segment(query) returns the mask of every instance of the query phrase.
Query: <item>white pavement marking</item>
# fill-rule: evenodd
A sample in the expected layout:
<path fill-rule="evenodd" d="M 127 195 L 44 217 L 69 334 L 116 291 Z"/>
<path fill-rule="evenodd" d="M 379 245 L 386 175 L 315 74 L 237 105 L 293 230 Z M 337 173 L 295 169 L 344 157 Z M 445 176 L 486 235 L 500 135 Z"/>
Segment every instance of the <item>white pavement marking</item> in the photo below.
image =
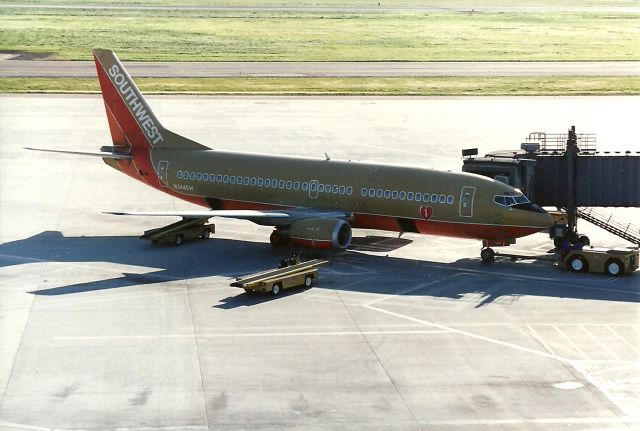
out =
<path fill-rule="evenodd" d="M 609 354 L 615 358 L 615 360 L 620 361 L 621 359 L 617 354 L 610 349 L 604 344 L 593 334 L 589 331 L 588 331 L 584 325 L 579 325 L 579 326 L 582 330 L 584 332 L 591 338 L 604 350 L 609 353 Z"/>
<path fill-rule="evenodd" d="M 527 324 L 526 327 L 535 340 L 539 342 L 549 353 L 555 356 L 557 356 L 555 353 L 550 347 L 543 339 L 534 329 L 530 324 Z"/>
<path fill-rule="evenodd" d="M 556 424 L 631 424 L 640 423 L 640 417 L 634 416 L 628 416 L 626 417 L 580 417 L 558 418 L 513 419 L 473 419 L 467 420 L 463 419 L 459 420 L 419 420 L 420 425 L 443 426 L 486 426 L 540 424 L 542 425 L 547 424 L 551 425 Z"/>
<path fill-rule="evenodd" d="M 604 326 L 621 341 L 626 345 L 633 350 L 638 353 L 640 353 L 640 349 L 634 346 L 630 343 L 623 337 L 620 334 L 613 330 L 610 324 L 608 324 Z"/>
<path fill-rule="evenodd" d="M 223 338 L 270 337 L 282 337 L 343 336 L 382 335 L 411 335 L 438 334 L 451 333 L 447 330 L 399 330 L 395 331 L 334 331 L 312 332 L 292 332 L 270 333 L 235 333 L 213 334 L 195 334 L 196 338 Z M 147 339 L 178 338 L 194 338 L 194 334 L 169 334 L 157 335 L 150 334 L 148 335 L 125 335 L 103 336 L 64 336 L 52 337 L 56 341 L 80 341 L 103 340 Z"/>
<path fill-rule="evenodd" d="M 505 347 L 533 354 L 539 356 L 557 360 L 571 366 L 582 375 L 590 384 L 596 388 L 614 405 L 622 412 L 626 415 L 632 417 L 637 417 L 638 412 L 621 402 L 619 398 L 610 392 L 608 388 L 591 375 L 580 361 L 573 360 L 553 354 L 502 341 L 437 323 L 428 321 L 399 313 L 371 306 L 367 306 L 364 308 L 379 312 L 437 328 L 491 343 Z M 568 341 L 575 346 L 563 333 L 559 331 L 565 338 Z M 552 326 L 557 329 L 557 325 Z M 576 349 L 579 351 L 583 353 L 580 349 Z"/>
<path fill-rule="evenodd" d="M 590 358 L 561 330 L 556 324 L 552 325 L 556 332 L 560 334 L 571 347 L 577 352 L 586 360 L 590 360 Z"/>

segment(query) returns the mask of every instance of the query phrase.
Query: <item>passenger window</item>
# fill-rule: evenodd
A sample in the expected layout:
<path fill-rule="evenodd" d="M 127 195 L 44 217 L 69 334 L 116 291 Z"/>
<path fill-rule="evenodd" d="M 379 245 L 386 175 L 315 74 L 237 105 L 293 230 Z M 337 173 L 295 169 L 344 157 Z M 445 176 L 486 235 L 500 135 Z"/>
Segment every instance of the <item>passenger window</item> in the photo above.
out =
<path fill-rule="evenodd" d="M 302 189 L 303 191 L 307 191 L 309 188 L 309 183 L 307 182 L 303 182 L 302 185 Z"/>
<path fill-rule="evenodd" d="M 339 190 L 339 186 L 337 185 L 333 185 L 331 189 L 332 193 L 337 194 Z"/>
<path fill-rule="evenodd" d="M 230 182 L 231 184 L 235 184 L 236 182 L 236 176 L 230 176 Z"/>
<path fill-rule="evenodd" d="M 385 190 L 384 193 L 384 197 L 385 199 L 389 199 L 391 195 L 391 191 L 389 190 Z"/>
<path fill-rule="evenodd" d="M 372 198 L 375 197 L 375 189 L 371 188 L 370 188 L 368 192 L 368 196 Z"/>
<path fill-rule="evenodd" d="M 407 195 L 407 200 L 413 200 L 413 197 L 414 193 L 412 192 L 408 192 Z"/>
<path fill-rule="evenodd" d="M 244 185 L 249 185 L 250 181 L 249 177 L 244 177 L 244 182 L 243 180 Z"/>
<path fill-rule="evenodd" d="M 300 188 L 300 182 L 297 181 L 293 183 L 293 189 L 295 190 L 299 190 Z"/>
<path fill-rule="evenodd" d="M 278 185 L 280 189 L 284 189 L 285 187 L 285 181 L 283 180 L 279 180 L 279 181 Z"/>
<path fill-rule="evenodd" d="M 223 180 L 224 183 L 229 183 L 230 177 L 228 175 L 224 175 Z"/>
<path fill-rule="evenodd" d="M 361 192 L 361 196 L 364 197 L 368 196 L 367 195 L 367 188 L 362 188 Z"/>
<path fill-rule="evenodd" d="M 293 182 L 291 181 L 287 181 L 286 184 L 286 188 L 287 190 L 291 190 L 293 186 Z"/>
<path fill-rule="evenodd" d="M 378 198 L 382 198 L 383 196 L 383 190 L 381 189 L 377 189 L 376 196 Z"/>
<path fill-rule="evenodd" d="M 262 178 L 258 178 L 257 183 L 259 187 L 263 187 L 264 185 L 264 179 Z"/>
<path fill-rule="evenodd" d="M 264 180 L 265 182 L 265 187 L 270 187 L 271 185 L 271 179 L 268 178 Z"/>
<path fill-rule="evenodd" d="M 190 172 L 189 179 L 191 180 L 195 180 L 195 172 Z"/>
<path fill-rule="evenodd" d="M 348 186 L 346 191 L 347 195 L 351 196 L 353 191 L 353 188 L 350 186 Z"/>
<path fill-rule="evenodd" d="M 415 193 L 415 200 L 416 202 L 420 202 L 422 199 L 422 194 L 420 193 Z"/>
<path fill-rule="evenodd" d="M 445 195 L 443 194 L 441 194 L 439 198 L 439 203 L 443 204 L 446 203 L 446 199 L 447 199 Z"/>
<path fill-rule="evenodd" d="M 406 192 L 404 191 L 400 191 L 399 194 L 399 199 L 401 200 L 405 200 L 406 196 Z"/>
<path fill-rule="evenodd" d="M 394 191 L 396 190 L 392 191 L 391 196 L 392 199 L 397 199 L 398 197 L 398 191 Z"/>
<path fill-rule="evenodd" d="M 202 173 L 198 172 L 196 175 L 196 180 L 201 181 L 202 179 Z"/>
<path fill-rule="evenodd" d="M 454 202 L 454 197 L 453 195 L 449 195 L 447 198 L 447 203 L 449 204 L 453 204 Z"/>
<path fill-rule="evenodd" d="M 177 171 L 177 177 L 178 179 L 182 179 L 182 171 Z"/>
<path fill-rule="evenodd" d="M 208 173 L 204 173 L 202 178 L 205 182 L 209 180 L 209 175 Z"/>
<path fill-rule="evenodd" d="M 324 184 L 319 184 L 318 187 L 318 192 L 322 193 L 323 191 L 324 193 L 324 188 L 325 188 Z"/>
<path fill-rule="evenodd" d="M 436 194 L 432 194 L 430 198 L 430 202 L 433 203 L 437 203 L 438 201 L 438 195 Z"/>
<path fill-rule="evenodd" d="M 257 179 L 254 177 L 252 177 L 251 180 L 251 186 L 256 186 L 257 182 Z"/>
<path fill-rule="evenodd" d="M 346 192 L 346 187 L 344 186 L 340 186 L 339 191 L 340 194 L 344 195 Z"/>

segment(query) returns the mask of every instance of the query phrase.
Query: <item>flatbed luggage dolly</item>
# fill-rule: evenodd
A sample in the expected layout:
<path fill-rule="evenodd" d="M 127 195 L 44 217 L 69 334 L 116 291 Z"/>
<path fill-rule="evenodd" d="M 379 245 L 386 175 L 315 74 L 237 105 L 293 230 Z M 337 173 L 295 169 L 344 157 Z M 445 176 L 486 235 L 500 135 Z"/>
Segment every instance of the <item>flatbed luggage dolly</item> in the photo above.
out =
<path fill-rule="evenodd" d="M 231 286 L 243 288 L 247 292 L 255 291 L 264 292 L 271 292 L 277 296 L 282 290 L 298 286 L 310 287 L 318 281 L 319 273 L 318 268 L 330 263 L 324 260 L 315 259 L 308 261 L 294 264 L 283 267 L 260 272 L 236 278 L 235 282 L 231 283 Z"/>

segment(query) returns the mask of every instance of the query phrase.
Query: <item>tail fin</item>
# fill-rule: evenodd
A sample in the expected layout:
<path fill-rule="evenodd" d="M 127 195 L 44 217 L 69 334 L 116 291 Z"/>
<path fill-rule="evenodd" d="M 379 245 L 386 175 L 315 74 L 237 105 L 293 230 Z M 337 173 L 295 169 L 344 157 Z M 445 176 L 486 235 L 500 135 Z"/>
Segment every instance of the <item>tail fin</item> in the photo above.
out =
<path fill-rule="evenodd" d="M 149 106 L 138 88 L 113 51 L 101 49 L 95 49 L 93 53 L 112 138 L 115 147 L 131 147 L 150 150 L 156 148 L 207 149 L 207 147 L 178 135 L 164 128 Z"/>

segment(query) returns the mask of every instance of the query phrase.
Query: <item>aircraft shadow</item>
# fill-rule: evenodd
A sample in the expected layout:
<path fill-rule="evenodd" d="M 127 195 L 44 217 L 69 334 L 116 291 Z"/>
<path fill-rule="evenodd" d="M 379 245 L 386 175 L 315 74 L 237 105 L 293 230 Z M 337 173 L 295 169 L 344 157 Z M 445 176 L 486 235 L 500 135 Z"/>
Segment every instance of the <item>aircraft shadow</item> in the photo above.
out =
<path fill-rule="evenodd" d="M 465 301 L 473 300 L 477 308 L 496 301 L 505 305 L 524 295 L 636 303 L 640 301 L 640 286 L 635 275 L 615 279 L 595 274 L 574 274 L 555 268 L 548 262 L 499 260 L 489 266 L 478 259 L 462 259 L 449 264 L 362 253 L 357 246 L 346 252 L 322 251 L 284 247 L 275 249 L 266 243 L 215 238 L 205 241 L 199 240 L 180 246 L 157 246 L 133 237 L 65 237 L 59 232 L 47 231 L 26 239 L 0 244 L 0 268 L 38 263 L 51 263 L 62 262 L 79 264 L 78 271 L 89 271 L 92 275 L 106 273 L 107 277 L 100 280 L 34 290 L 28 293 L 44 296 L 58 296 L 183 280 L 192 280 L 215 276 L 229 278 L 229 283 L 239 276 L 276 267 L 279 261 L 299 250 L 304 260 L 315 258 L 331 260 L 331 265 L 321 269 L 320 288 L 390 295 L 427 296 Z M 304 289 L 290 289 L 276 297 L 270 294 L 246 293 L 238 288 L 238 294 L 224 299 L 214 307 L 224 309 L 251 306 L 302 292 Z M 382 237 L 381 244 L 406 246 L 410 241 L 396 238 Z M 385 247 L 372 246 L 376 242 L 369 238 L 361 242 L 379 253 Z M 90 265 L 101 262 L 113 264 L 107 267 Z M 48 278 L 46 271 L 42 277 Z"/>

